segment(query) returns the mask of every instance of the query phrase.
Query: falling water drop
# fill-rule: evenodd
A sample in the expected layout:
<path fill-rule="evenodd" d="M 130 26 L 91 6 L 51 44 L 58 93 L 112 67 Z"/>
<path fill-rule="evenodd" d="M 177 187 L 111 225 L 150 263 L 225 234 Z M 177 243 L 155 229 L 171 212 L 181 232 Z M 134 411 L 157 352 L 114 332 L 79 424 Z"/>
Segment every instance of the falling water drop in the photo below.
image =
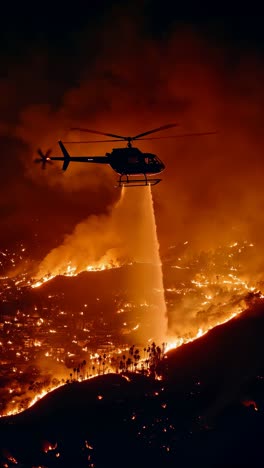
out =
<path fill-rule="evenodd" d="M 123 204 L 127 208 L 126 212 L 130 220 L 130 227 L 127 237 L 127 241 L 135 262 L 133 269 L 128 274 L 128 295 L 136 305 L 135 316 L 138 310 L 139 326 L 134 332 L 133 336 L 136 342 L 144 344 L 148 341 L 154 341 L 160 344 L 166 339 L 167 327 L 167 317 L 164 293 L 162 267 L 159 250 L 159 246 L 152 194 L 150 186 L 135 188 L 126 188 L 124 193 Z"/>

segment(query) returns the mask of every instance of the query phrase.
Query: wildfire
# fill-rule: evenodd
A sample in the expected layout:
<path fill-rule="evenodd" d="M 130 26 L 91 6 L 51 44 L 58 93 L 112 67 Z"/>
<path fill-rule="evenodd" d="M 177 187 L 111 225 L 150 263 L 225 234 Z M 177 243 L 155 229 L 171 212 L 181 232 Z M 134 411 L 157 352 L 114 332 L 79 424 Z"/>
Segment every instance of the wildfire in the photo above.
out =
<path fill-rule="evenodd" d="M 243 243 L 235 242 L 225 247 L 219 247 L 216 253 L 212 252 L 206 253 L 200 262 L 199 257 L 183 256 L 177 256 L 177 260 L 180 264 L 180 269 L 184 270 L 184 280 L 174 280 L 165 290 L 167 310 L 170 315 L 170 329 L 165 340 L 165 352 L 193 341 L 205 335 L 208 331 L 217 326 L 225 323 L 242 313 L 247 306 L 246 296 L 251 293 L 261 301 L 264 297 L 258 290 L 255 284 L 246 280 L 247 255 L 251 255 L 254 245 L 246 241 Z M 151 307 L 143 298 L 136 306 L 132 299 L 125 299 L 118 304 L 116 314 L 125 314 L 124 329 L 134 333 L 148 327 L 151 316 L 145 311 Z M 106 255 L 102 261 L 87 265 L 80 271 L 73 263 L 69 262 L 64 269 L 52 271 L 31 285 L 34 288 L 40 287 L 47 282 L 59 275 L 75 277 L 82 271 L 94 272 L 119 268 L 125 264 L 106 260 Z M 45 341 L 44 337 L 58 333 L 55 322 L 39 317 L 36 321 L 36 336 L 29 338 L 29 347 L 39 353 Z M 50 392 L 65 384 L 57 383 L 40 391 L 27 404 L 28 409 Z M 114 343 L 114 338 L 110 339 L 114 350 L 107 363 L 107 371 L 116 372 L 117 364 L 111 364 L 111 357 L 120 355 L 126 351 Z M 10 394 L 12 399 L 4 416 L 13 415 L 23 411 L 21 404 L 13 398 L 13 386 Z M 44 351 L 45 358 L 53 359 L 64 364 L 63 356 L 55 355 L 51 348 Z M 86 358 L 90 362 L 95 361 L 95 365 L 99 366 L 100 375 L 99 355 L 100 351 L 93 350 Z M 14 339 L 7 339 L 6 344 L 8 351 L 16 351 L 17 358 L 21 358 L 23 352 L 14 348 Z M 21 319 L 26 320 L 26 315 L 18 311 L 14 321 L 14 326 L 18 326 Z M 84 347 L 78 336 L 74 336 L 72 342 L 77 348 L 80 341 L 83 351 L 88 352 L 88 346 Z M 137 314 L 142 309 L 143 320 L 139 317 L 131 323 L 128 314 L 133 313 Z M 77 354 L 66 349 L 67 358 L 77 358 Z M 96 377 L 97 373 L 93 371 L 93 375 L 87 376 L 82 375 L 82 380 Z M 13 323 L 9 319 L 4 322 L 5 326 L 11 329 Z M 11 367 L 13 374 L 21 373 L 18 367 Z M 149 345 L 155 340 L 149 331 Z M 91 328 L 87 326 L 82 330 L 90 333 Z M 176 325 L 174 331 L 171 325 L 173 319 Z M 67 313 L 61 310 L 59 314 L 65 315 L 67 320 Z M 243 251 L 244 259 L 240 257 Z M 85 316 L 85 311 L 79 313 Z M 29 360 L 26 354 L 25 361 Z M 176 268 L 174 263 L 171 268 Z M 38 310 L 36 305 L 34 311 Z M 64 324 L 63 328 L 69 326 Z M 144 363 L 142 359 L 139 364 Z M 84 304 L 85 309 L 88 304 Z"/>
<path fill-rule="evenodd" d="M 47 389 L 43 389 L 42 391 L 35 395 L 36 396 L 29 401 L 27 408 L 29 408 L 31 407 L 41 399 L 47 395 L 47 394 L 64 385 L 63 383 L 59 383 Z M 20 410 L 18 406 L 13 408 L 12 409 L 12 410 L 7 411 L 5 414 L 1 415 L 0 416 L 0 417 L 11 416 L 19 413 L 23 411 L 24 410 Z"/>
<path fill-rule="evenodd" d="M 231 313 L 228 317 L 222 320 L 217 322 L 210 325 L 210 323 L 206 329 L 199 328 L 197 332 L 193 337 L 185 338 L 181 337 L 177 339 L 171 339 L 167 345 L 166 348 L 166 352 L 170 351 L 171 349 L 175 349 L 181 346 L 190 342 L 192 342 L 208 333 L 210 330 L 229 321 L 243 312 L 243 309 L 242 309 L 235 312 Z"/>
<path fill-rule="evenodd" d="M 84 271 L 91 272 L 102 271 L 120 267 L 121 266 L 118 262 L 114 263 L 116 264 L 104 262 L 106 263 L 100 263 L 92 265 L 88 265 L 83 269 L 80 271 L 78 271 L 76 266 L 72 266 L 70 261 L 65 270 L 57 274 L 49 274 L 45 276 L 30 286 L 33 288 L 37 288 L 41 286 L 45 283 L 60 275 L 63 276 L 72 277 L 77 276 L 80 272 Z"/>

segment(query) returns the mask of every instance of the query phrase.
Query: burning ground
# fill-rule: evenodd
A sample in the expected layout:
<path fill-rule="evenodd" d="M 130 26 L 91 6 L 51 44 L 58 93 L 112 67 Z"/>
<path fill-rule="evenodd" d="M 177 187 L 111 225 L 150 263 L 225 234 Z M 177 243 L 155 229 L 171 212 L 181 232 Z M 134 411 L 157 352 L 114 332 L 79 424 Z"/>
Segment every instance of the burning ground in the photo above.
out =
<path fill-rule="evenodd" d="M 129 372 L 119 375 L 111 374 L 95 378 L 91 381 L 71 383 L 51 393 L 27 411 L 19 415 L 2 419 L 0 424 L 2 455 L 2 463 L 12 464 L 16 461 L 20 464 L 52 466 L 108 466 L 171 467 L 177 463 L 183 467 L 205 467 L 229 465 L 236 466 L 261 466 L 261 446 L 263 419 L 263 300 L 257 297 L 248 301 L 249 308 L 237 318 L 211 331 L 205 336 L 168 353 L 160 371 L 163 376 L 162 381 Z"/>
<path fill-rule="evenodd" d="M 1 378 L 3 386 L 1 392 L 2 414 L 19 412 L 33 402 L 36 398 L 54 387 L 71 379 L 70 374 L 85 360 L 87 364 L 85 374 L 82 378 L 118 369 L 120 360 L 132 344 L 139 346 L 141 359 L 148 359 L 142 348 L 148 348 L 148 333 L 152 328 L 153 314 L 160 296 L 155 289 L 156 267 L 150 264 L 135 263 L 98 271 L 86 271 L 74 276 L 57 276 L 36 288 L 31 288 L 30 277 L 23 272 L 12 278 L 4 277 L 1 281 L 2 286 L 1 358 L 2 365 Z M 258 248 L 248 241 L 235 243 L 195 255 L 189 242 L 174 245 L 164 253 L 163 262 L 164 290 L 168 319 L 167 349 L 183 344 L 202 335 L 212 328 L 239 314 L 246 309 L 249 296 L 261 298 L 262 283 L 250 280 L 247 266 L 258 258 Z M 11 251 L 4 256 L 7 268 L 22 260 Z M 130 278 L 141 278 L 145 275 L 148 279 L 147 286 L 139 292 L 137 283 L 131 282 Z M 99 356 L 106 354 L 105 367 L 99 364 Z M 142 327 L 146 340 L 139 345 Z M 118 364 L 111 364 L 112 359 L 117 359 Z M 163 341 L 157 340 L 160 347 Z"/>

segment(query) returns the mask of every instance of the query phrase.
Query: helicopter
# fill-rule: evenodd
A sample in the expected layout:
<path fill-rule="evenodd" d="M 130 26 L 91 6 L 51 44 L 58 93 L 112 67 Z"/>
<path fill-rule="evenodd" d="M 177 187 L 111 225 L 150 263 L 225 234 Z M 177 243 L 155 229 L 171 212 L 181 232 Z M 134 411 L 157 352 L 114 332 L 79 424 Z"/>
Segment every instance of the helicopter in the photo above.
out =
<path fill-rule="evenodd" d="M 196 136 L 212 134 L 217 132 L 190 133 L 189 134 L 164 136 L 158 137 L 150 137 L 144 138 L 148 135 L 171 128 L 178 126 L 178 123 L 172 123 L 132 136 L 125 136 L 88 129 L 80 128 L 71 128 L 72 131 L 84 132 L 111 137 L 111 139 L 107 140 L 69 141 L 58 141 L 63 156 L 50 156 L 52 150 L 49 150 L 44 154 L 41 149 L 38 149 L 39 158 L 35 159 L 37 163 L 41 162 L 43 170 L 48 162 L 56 161 L 63 161 L 62 171 L 66 171 L 70 162 L 84 162 L 110 165 L 113 170 L 119 174 L 118 187 L 124 186 L 129 187 L 147 185 L 156 185 L 163 179 L 157 178 L 152 178 L 149 176 L 160 174 L 165 168 L 164 163 L 159 159 L 157 155 L 150 153 L 144 153 L 137 148 L 132 146 L 132 142 L 136 140 L 148 140 L 166 138 L 175 138 L 183 136 Z M 63 143 L 75 144 L 86 143 L 119 142 L 123 140 L 127 142 L 127 146 L 122 148 L 113 148 L 111 153 L 106 153 L 105 156 L 70 156 Z M 133 178 L 138 176 L 142 178 Z"/>

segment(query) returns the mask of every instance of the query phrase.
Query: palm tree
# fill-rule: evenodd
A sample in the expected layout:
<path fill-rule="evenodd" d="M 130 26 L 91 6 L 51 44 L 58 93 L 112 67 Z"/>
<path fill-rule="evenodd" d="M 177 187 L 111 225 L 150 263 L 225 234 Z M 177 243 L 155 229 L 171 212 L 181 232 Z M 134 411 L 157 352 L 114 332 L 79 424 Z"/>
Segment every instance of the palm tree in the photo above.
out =
<path fill-rule="evenodd" d="M 100 355 L 98 359 L 99 363 L 99 371 L 98 372 L 100 376 L 101 368 L 102 356 Z"/>
<path fill-rule="evenodd" d="M 168 343 L 163 342 L 162 345 L 162 356 L 164 356 L 167 344 Z"/>
<path fill-rule="evenodd" d="M 134 366 L 136 371 L 136 366 L 138 365 L 138 361 L 140 360 L 139 350 L 137 349 L 136 348 L 134 355 Z"/>
<path fill-rule="evenodd" d="M 124 362 L 125 361 L 121 360 L 119 365 L 119 369 L 121 373 L 122 372 L 124 368 Z"/>
<path fill-rule="evenodd" d="M 128 371 L 130 366 L 132 366 L 132 359 L 130 358 L 128 358 L 126 362 L 126 370 Z"/>

